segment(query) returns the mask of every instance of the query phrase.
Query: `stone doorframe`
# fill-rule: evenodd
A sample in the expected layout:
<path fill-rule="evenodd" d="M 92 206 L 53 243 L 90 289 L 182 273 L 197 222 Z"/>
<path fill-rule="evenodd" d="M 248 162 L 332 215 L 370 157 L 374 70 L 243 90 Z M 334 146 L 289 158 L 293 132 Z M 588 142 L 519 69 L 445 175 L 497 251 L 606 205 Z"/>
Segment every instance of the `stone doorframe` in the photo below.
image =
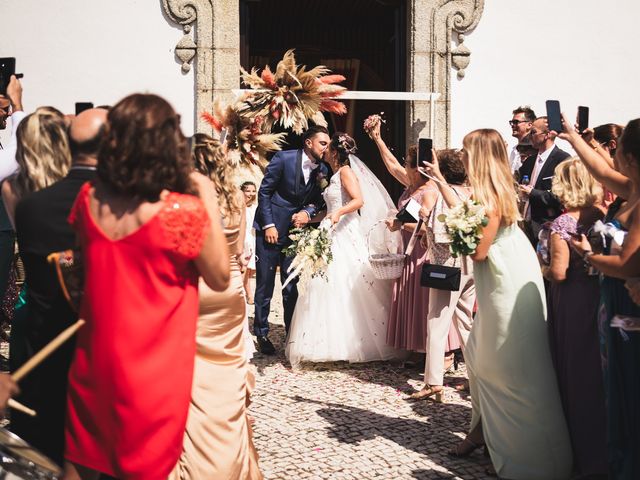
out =
<path fill-rule="evenodd" d="M 480 20 L 484 6 L 484 0 L 408 0 L 407 16 L 407 91 L 437 92 L 441 95 L 435 106 L 435 134 L 434 143 L 439 149 L 448 146 L 450 141 L 451 107 L 451 68 L 456 69 L 458 78 L 463 78 L 470 59 L 470 51 L 464 44 L 465 34 L 473 30 Z M 240 48 L 240 15 L 239 0 L 162 0 L 163 9 L 170 20 L 182 26 L 185 35 L 178 42 L 175 51 L 183 72 L 188 72 L 194 59 L 196 67 L 195 76 L 195 93 L 196 131 L 211 133 L 211 127 L 200 118 L 199 112 L 210 108 L 214 98 L 228 101 L 233 99 L 232 89 L 239 88 Z M 421 135 L 429 136 L 431 115 L 429 102 L 415 101 L 410 103 L 407 112 L 407 144 L 412 143 Z M 457 46 L 452 45 L 455 39 Z"/>

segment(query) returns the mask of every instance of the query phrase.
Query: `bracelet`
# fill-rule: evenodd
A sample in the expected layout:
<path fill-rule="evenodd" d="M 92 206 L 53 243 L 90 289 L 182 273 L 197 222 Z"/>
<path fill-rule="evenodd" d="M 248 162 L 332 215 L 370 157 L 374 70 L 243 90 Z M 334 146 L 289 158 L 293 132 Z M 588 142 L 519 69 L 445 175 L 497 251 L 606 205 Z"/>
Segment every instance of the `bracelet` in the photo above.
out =
<path fill-rule="evenodd" d="M 598 142 L 593 139 L 588 142 L 588 143 L 591 148 L 595 150 L 598 150 L 601 146 Z"/>
<path fill-rule="evenodd" d="M 590 264 L 589 258 L 594 255 L 594 252 L 592 250 L 588 250 L 583 253 L 582 258 L 585 263 Z"/>

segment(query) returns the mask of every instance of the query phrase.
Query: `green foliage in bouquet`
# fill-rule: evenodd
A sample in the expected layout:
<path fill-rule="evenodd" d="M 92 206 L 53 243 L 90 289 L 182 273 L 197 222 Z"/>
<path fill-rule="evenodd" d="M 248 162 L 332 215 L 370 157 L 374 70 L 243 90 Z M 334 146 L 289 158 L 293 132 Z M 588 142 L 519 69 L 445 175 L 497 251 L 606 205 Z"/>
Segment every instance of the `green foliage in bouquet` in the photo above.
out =
<path fill-rule="evenodd" d="M 304 228 L 295 228 L 291 230 L 289 237 L 293 242 L 283 250 L 286 256 L 296 256 L 292 266 L 299 266 L 305 270 L 307 275 L 311 277 L 321 276 L 326 278 L 326 268 L 333 259 L 331 248 L 331 239 L 329 232 L 326 228 L 316 228 L 308 227 Z"/>
<path fill-rule="evenodd" d="M 457 257 L 461 255 L 471 255 L 475 252 L 482 236 L 482 229 L 487 226 L 489 220 L 485 213 L 484 207 L 473 200 L 469 199 L 451 208 L 445 213 L 438 216 L 438 221 L 444 223 L 447 233 L 451 240 L 449 247 L 453 257 Z"/>

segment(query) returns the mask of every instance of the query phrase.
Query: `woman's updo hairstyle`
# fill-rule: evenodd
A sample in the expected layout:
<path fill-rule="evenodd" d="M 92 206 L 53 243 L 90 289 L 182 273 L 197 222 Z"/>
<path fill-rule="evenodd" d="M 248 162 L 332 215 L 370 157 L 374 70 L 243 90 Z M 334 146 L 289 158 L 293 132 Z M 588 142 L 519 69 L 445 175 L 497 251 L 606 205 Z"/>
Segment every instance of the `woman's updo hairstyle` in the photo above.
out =
<path fill-rule="evenodd" d="M 348 134 L 340 132 L 335 132 L 331 139 L 331 145 L 338 155 L 338 163 L 340 166 L 349 165 L 349 155 L 355 155 L 357 148 L 356 144 L 353 138 L 348 135 Z"/>

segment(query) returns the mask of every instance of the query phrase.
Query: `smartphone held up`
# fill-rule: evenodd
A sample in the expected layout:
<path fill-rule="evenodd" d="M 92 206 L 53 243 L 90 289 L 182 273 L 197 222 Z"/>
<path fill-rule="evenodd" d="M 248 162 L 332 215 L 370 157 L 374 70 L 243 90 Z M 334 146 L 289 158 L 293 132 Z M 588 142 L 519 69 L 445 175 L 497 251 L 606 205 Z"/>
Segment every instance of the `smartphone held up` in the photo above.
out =
<path fill-rule="evenodd" d="M 419 168 L 421 166 L 425 163 L 432 163 L 433 159 L 432 151 L 433 147 L 432 139 L 428 138 L 419 138 L 418 143 L 418 160 L 417 164 Z"/>
<path fill-rule="evenodd" d="M 563 131 L 562 119 L 561 115 L 560 102 L 557 100 L 547 100 L 546 103 L 547 120 L 548 124 L 548 130 L 553 131 L 559 133 Z"/>

